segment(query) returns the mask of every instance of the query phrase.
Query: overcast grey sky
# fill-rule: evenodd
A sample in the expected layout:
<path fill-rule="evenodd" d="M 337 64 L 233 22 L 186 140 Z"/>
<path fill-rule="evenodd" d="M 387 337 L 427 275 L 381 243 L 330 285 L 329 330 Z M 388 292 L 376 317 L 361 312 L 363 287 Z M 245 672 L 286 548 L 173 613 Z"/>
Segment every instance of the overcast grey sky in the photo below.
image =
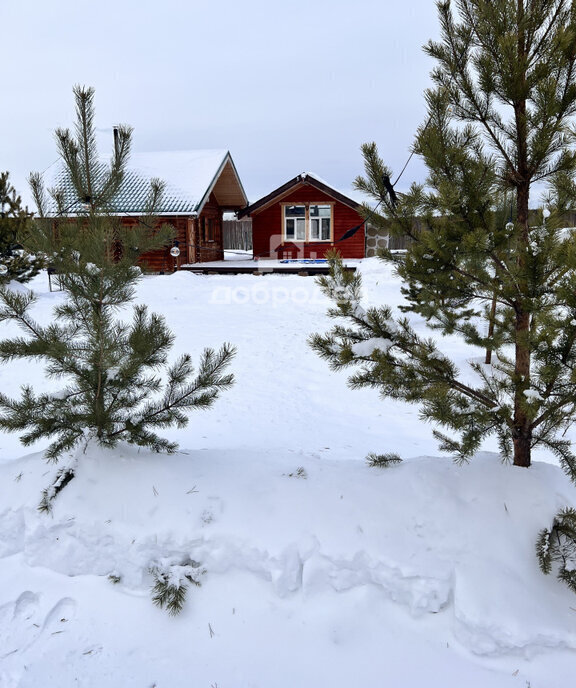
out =
<path fill-rule="evenodd" d="M 285 4 L 261 0 L 202 0 L 0 0 L 0 20 L 4 61 L 0 115 L 0 170 L 9 170 L 19 192 L 29 171 L 46 169 L 57 157 L 53 136 L 54 128 L 74 124 L 73 84 L 92 85 L 96 90 L 96 122 L 105 141 L 116 122 L 134 126 L 134 150 L 142 151 L 214 148 L 230 149 L 250 200 L 254 201 L 302 171 L 312 171 L 340 189 L 351 189 L 354 177 L 362 172 L 361 143 L 376 140 L 386 163 L 398 173 L 407 158 L 415 130 L 425 117 L 424 93 L 433 64 L 422 52 L 422 44 L 439 33 L 434 0 L 291 0 Z M 414 159 L 398 188 L 424 176 L 422 165 Z"/>

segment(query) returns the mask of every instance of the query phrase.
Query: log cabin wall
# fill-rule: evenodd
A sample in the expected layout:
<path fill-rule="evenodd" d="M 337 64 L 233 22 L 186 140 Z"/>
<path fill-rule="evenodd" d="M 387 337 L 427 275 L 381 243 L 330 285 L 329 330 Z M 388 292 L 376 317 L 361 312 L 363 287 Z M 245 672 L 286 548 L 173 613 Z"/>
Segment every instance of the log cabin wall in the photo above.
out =
<path fill-rule="evenodd" d="M 212 193 L 203 208 L 196 222 L 196 235 L 195 240 L 196 258 L 195 262 L 219 261 L 224 259 L 222 231 L 222 211 L 213 193 Z"/>
<path fill-rule="evenodd" d="M 198 217 L 182 215 L 162 215 L 159 219 L 157 225 L 168 224 L 175 228 L 175 237 L 181 254 L 176 258 L 170 255 L 170 250 L 174 244 L 169 244 L 162 248 L 146 252 L 139 257 L 138 262 L 145 271 L 163 273 L 170 273 L 187 263 L 204 262 L 224 259 L 222 222 L 223 212 L 212 193 Z M 125 228 L 137 227 L 141 219 L 137 216 L 124 216 L 119 218 L 121 225 Z M 56 233 L 58 222 L 54 222 L 54 229 Z M 122 247 L 117 247 L 120 252 Z"/>
<path fill-rule="evenodd" d="M 171 272 L 187 263 L 202 262 L 224 259 L 222 239 L 222 212 L 213 194 L 212 194 L 203 209 L 199 217 L 179 216 L 162 216 L 157 224 L 168 223 L 176 229 L 176 238 L 181 252 L 177 259 L 170 255 L 171 244 L 163 248 L 148 252 L 140 256 L 139 262 L 145 270 L 152 272 Z M 135 227 L 139 221 L 137 217 L 123 217 L 121 221 L 124 227 Z"/>
<path fill-rule="evenodd" d="M 158 226 L 165 223 L 172 225 L 176 230 L 176 234 L 175 239 L 179 242 L 179 246 L 181 250 L 180 256 L 176 258 L 170 255 L 171 245 L 142 254 L 138 260 L 144 270 L 152 272 L 172 272 L 176 268 L 187 262 L 187 253 L 186 248 L 188 239 L 187 234 L 188 222 L 189 218 L 185 216 L 162 216 L 158 222 Z M 123 217 L 121 221 L 124 227 L 134 227 L 138 225 L 139 219 L 136 217 Z"/>
<path fill-rule="evenodd" d="M 363 226 L 350 238 L 340 243 L 336 243 L 347 231 L 364 221 L 357 211 L 326 193 L 310 185 L 302 184 L 270 205 L 252 214 L 253 247 L 254 257 L 264 258 L 323 258 L 328 250 L 336 248 L 344 258 L 363 258 L 365 254 L 365 234 Z M 283 205 L 299 205 L 332 204 L 332 241 L 315 242 L 289 241 L 283 242 Z"/>

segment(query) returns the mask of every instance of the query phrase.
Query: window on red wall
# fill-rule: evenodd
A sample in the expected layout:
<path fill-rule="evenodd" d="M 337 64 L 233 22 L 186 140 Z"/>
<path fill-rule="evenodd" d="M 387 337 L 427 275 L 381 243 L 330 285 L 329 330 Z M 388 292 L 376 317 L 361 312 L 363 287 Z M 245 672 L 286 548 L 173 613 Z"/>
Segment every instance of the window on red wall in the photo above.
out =
<path fill-rule="evenodd" d="M 291 206 L 284 206 L 284 237 L 286 240 L 299 241 L 304 241 L 306 236 L 306 207 L 302 205 L 293 205 Z"/>
<path fill-rule="evenodd" d="M 283 205 L 283 241 L 328 242 L 332 240 L 333 215 L 333 207 L 329 204 L 297 204 L 293 205 Z"/>
<path fill-rule="evenodd" d="M 214 241 L 214 219 L 212 218 L 208 218 L 207 240 L 211 242 Z"/>
<path fill-rule="evenodd" d="M 311 205 L 309 208 L 309 241 L 330 241 L 331 237 L 331 205 Z"/>

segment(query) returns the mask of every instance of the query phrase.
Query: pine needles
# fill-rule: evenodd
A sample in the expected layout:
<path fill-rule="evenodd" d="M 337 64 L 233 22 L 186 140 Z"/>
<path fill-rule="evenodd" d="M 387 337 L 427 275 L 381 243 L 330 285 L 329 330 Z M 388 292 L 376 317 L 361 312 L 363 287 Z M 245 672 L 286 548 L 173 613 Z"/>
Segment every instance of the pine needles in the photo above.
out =
<path fill-rule="evenodd" d="M 190 560 L 182 564 L 175 564 L 164 560 L 151 568 L 150 572 L 154 580 L 154 585 L 152 589 L 152 601 L 158 607 L 167 611 L 170 616 L 175 616 L 181 612 L 186 601 L 187 591 L 190 584 L 200 587 L 199 577 L 205 573 L 197 562 Z"/>
<path fill-rule="evenodd" d="M 565 508 L 557 514 L 550 529 L 544 529 L 540 532 L 536 546 L 536 551 L 541 570 L 546 574 L 550 574 L 555 564 L 557 565 L 557 578 L 566 583 L 571 590 L 576 593 L 576 508 Z"/>
<path fill-rule="evenodd" d="M 41 500 L 38 506 L 38 511 L 45 513 L 51 513 L 53 506 L 53 501 L 56 497 L 74 477 L 75 473 L 73 467 L 66 467 L 59 470 L 56 475 L 55 479 L 51 485 L 43 490 Z"/>
<path fill-rule="evenodd" d="M 396 453 L 387 453 L 381 454 L 371 453 L 367 455 L 366 460 L 368 466 L 374 468 L 386 468 L 402 462 L 402 458 Z"/>

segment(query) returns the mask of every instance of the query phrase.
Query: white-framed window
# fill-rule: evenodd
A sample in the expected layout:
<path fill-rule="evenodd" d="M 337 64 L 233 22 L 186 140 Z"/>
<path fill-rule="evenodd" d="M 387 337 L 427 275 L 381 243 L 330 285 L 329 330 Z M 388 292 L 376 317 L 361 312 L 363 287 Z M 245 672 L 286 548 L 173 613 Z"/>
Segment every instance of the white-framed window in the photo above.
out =
<path fill-rule="evenodd" d="M 309 205 L 309 241 L 330 241 L 331 237 L 331 217 L 332 205 Z"/>
<path fill-rule="evenodd" d="M 323 204 L 312 203 L 308 204 L 283 204 L 283 240 L 288 241 L 317 242 L 328 242 L 332 240 L 333 209 L 332 204 Z"/>
<path fill-rule="evenodd" d="M 284 237 L 286 240 L 297 241 L 305 241 L 306 237 L 306 206 L 302 205 L 288 205 L 284 207 Z"/>

